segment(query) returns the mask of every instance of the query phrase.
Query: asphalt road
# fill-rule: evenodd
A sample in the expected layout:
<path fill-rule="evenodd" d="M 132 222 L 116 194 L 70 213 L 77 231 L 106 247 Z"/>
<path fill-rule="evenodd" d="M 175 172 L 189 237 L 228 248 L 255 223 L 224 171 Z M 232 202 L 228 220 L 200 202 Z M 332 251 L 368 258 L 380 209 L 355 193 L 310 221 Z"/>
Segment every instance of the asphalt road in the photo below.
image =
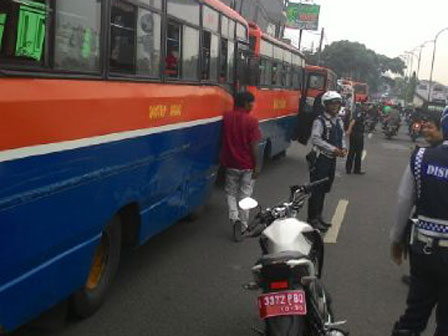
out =
<path fill-rule="evenodd" d="M 28 326 L 16 332 L 13 336 L 104 336 L 166 336 L 171 335 L 238 336 L 256 335 L 252 329 L 253 325 L 262 328 L 255 303 L 257 293 L 244 291 L 241 285 L 251 279 L 250 269 L 260 253 L 256 239 L 237 244 L 231 241 L 231 228 L 226 218 L 226 205 L 223 191 L 217 187 L 200 217 L 196 220 L 179 222 L 137 250 L 127 253 L 123 258 L 117 279 L 104 306 L 95 316 L 83 321 L 71 321 L 56 330 L 43 330 Z M 403 131 L 397 138 L 388 141 L 379 132 L 366 140 L 366 153 L 363 167 L 368 173 L 363 176 L 345 174 L 344 162 L 340 160 L 332 193 L 327 197 L 326 216 L 331 220 L 341 200 L 349 201 L 345 213 L 339 210 L 339 216 L 343 215 L 340 230 L 332 233 L 335 242 L 326 244 L 324 272 L 324 281 L 332 295 L 337 319 L 348 320 L 346 327 L 352 335 L 372 336 L 389 335 L 393 324 L 404 309 L 407 287 L 399 280 L 408 270 L 407 264 L 397 268 L 390 260 L 388 234 L 395 217 L 396 190 L 413 145 Z M 264 169 L 256 185 L 255 198 L 263 205 L 267 206 L 287 197 L 288 185 L 307 182 L 308 177 L 305 159 L 307 148 L 294 143 L 283 159 L 271 162 Z M 434 327 L 432 322 L 426 335 L 431 335 Z"/>

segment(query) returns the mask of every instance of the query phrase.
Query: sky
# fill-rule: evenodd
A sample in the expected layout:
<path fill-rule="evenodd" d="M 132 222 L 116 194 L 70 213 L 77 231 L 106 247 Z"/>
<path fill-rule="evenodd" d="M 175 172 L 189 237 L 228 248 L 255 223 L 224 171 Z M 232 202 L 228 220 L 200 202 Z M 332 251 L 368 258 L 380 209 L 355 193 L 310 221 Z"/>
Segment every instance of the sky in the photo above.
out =
<path fill-rule="evenodd" d="M 448 0 L 442 0 L 322 0 L 306 1 L 302 1 L 321 5 L 319 28 L 319 32 L 304 31 L 301 47 L 309 49 L 318 47 L 321 27 L 325 29 L 325 35 L 324 44 L 330 44 L 335 41 L 344 40 L 363 43 L 368 48 L 392 58 L 413 50 L 416 56 L 412 56 L 413 60 L 413 70 L 417 71 L 418 57 L 420 50 L 419 46 L 425 42 L 434 39 L 436 34 L 444 28 L 448 28 Z M 437 40 L 433 79 L 448 86 L 448 30 L 440 34 Z M 429 80 L 430 71 L 433 52 L 433 43 L 427 43 L 422 49 L 420 70 L 418 76 L 421 80 Z M 296 46 L 299 34 L 297 30 L 286 29 L 285 37 L 290 38 Z M 295 0 L 289 2 L 300 2 Z"/>

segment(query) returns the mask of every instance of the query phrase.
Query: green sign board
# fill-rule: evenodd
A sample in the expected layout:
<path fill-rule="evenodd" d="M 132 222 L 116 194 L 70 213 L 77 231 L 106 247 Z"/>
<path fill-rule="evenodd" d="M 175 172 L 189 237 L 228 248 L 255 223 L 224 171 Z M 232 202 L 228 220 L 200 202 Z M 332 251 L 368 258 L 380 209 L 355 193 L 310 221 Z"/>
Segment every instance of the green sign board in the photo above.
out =
<path fill-rule="evenodd" d="M 6 20 L 6 14 L 2 13 L 0 13 L 0 50 L 2 46 L 2 41 L 4 29 L 4 27 Z"/>
<path fill-rule="evenodd" d="M 320 9 L 320 5 L 314 5 L 298 3 L 289 3 L 287 11 L 287 21 L 286 26 L 289 28 L 307 30 L 318 30 L 318 25 Z"/>

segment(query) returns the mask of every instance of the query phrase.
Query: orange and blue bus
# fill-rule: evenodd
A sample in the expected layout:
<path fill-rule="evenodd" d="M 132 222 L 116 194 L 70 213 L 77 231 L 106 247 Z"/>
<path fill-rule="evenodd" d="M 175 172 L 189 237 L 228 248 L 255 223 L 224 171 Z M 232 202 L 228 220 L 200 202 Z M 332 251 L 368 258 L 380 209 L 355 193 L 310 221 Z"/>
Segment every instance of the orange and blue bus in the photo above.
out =
<path fill-rule="evenodd" d="M 305 94 L 306 100 L 305 109 L 310 112 L 314 103 L 315 98 L 320 94 L 324 92 L 337 89 L 337 77 L 335 73 L 330 69 L 325 67 L 307 65 L 305 69 L 306 77 L 306 85 Z"/>
<path fill-rule="evenodd" d="M 250 66 L 255 66 L 258 71 L 253 69 L 250 84 L 247 89 L 257 98 L 253 113 L 260 121 L 260 127 L 263 134 L 262 149 L 268 158 L 284 154 L 290 143 L 295 131 L 298 117 L 305 62 L 303 54 L 293 47 L 262 32 L 257 25 L 250 23 L 249 28 L 250 41 L 252 56 Z"/>
<path fill-rule="evenodd" d="M 69 299 L 72 310 L 81 318 L 93 314 L 102 303 L 117 271 L 122 246 L 138 246 L 203 204 L 213 186 L 217 172 L 222 114 L 233 107 L 233 94 L 236 86 L 244 86 L 244 58 L 249 48 L 248 23 L 237 13 L 217 0 L 1 0 L 0 5 L 0 311 L 0 330 L 11 331 L 65 299 Z"/>
<path fill-rule="evenodd" d="M 367 83 L 355 82 L 353 82 L 353 86 L 355 93 L 355 102 L 358 103 L 363 103 L 368 101 L 369 99 L 369 87 Z"/>

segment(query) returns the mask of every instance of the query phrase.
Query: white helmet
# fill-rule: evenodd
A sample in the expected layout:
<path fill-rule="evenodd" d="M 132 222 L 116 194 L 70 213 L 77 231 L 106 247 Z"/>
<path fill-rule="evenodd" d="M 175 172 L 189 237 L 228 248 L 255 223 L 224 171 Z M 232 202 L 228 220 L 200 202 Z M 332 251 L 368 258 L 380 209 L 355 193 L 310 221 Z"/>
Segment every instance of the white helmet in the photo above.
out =
<path fill-rule="evenodd" d="M 330 102 L 334 101 L 338 101 L 342 103 L 342 98 L 341 96 L 338 92 L 334 91 L 328 91 L 323 94 L 321 99 L 322 103 L 323 107 L 324 106 Z"/>

